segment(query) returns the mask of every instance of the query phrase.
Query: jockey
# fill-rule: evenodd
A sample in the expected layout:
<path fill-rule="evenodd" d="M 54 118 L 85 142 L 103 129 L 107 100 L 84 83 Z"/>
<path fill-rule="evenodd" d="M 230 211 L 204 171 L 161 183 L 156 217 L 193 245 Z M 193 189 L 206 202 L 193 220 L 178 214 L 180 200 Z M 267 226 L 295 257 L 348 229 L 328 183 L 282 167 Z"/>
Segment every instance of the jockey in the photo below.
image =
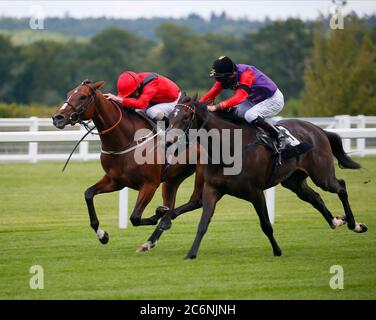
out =
<path fill-rule="evenodd" d="M 104 94 L 107 99 L 111 99 L 119 103 L 125 107 L 137 109 L 146 109 L 146 114 L 152 119 L 159 121 L 164 121 L 167 128 L 168 124 L 168 116 L 174 109 L 180 97 L 180 89 L 174 82 L 167 78 L 152 72 L 137 73 L 130 71 L 124 71 L 119 77 L 117 82 L 118 92 L 117 96 L 110 93 Z"/>
<path fill-rule="evenodd" d="M 276 141 L 276 147 L 278 152 L 289 144 L 288 137 L 275 126 L 264 120 L 278 114 L 282 109 L 284 105 L 284 96 L 272 80 L 254 66 L 242 64 L 235 64 L 228 56 L 222 56 L 214 61 L 210 75 L 215 78 L 216 82 L 213 86 L 199 101 L 208 103 L 208 111 L 214 111 L 227 110 L 234 107 L 236 115 L 243 118 L 253 126 L 262 128 L 266 133 Z M 213 105 L 215 98 L 225 89 L 235 90 L 235 94 L 230 98 Z"/>

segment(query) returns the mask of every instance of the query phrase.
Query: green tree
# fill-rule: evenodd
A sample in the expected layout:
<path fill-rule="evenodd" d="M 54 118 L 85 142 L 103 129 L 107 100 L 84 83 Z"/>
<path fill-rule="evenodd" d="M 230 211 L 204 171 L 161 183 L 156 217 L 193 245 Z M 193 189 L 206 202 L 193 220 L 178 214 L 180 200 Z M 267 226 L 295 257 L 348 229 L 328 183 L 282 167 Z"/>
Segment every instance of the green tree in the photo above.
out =
<path fill-rule="evenodd" d="M 136 72 L 148 71 L 149 67 L 146 63 L 146 58 L 153 44 L 152 42 L 145 40 L 126 31 L 121 29 L 109 28 L 93 37 L 88 45 L 82 46 L 79 50 L 79 56 L 82 61 L 80 70 L 78 74 L 82 79 L 87 78 L 98 80 L 105 80 L 108 84 L 108 88 L 115 88 L 117 77 L 126 70 L 133 70 Z"/>
<path fill-rule="evenodd" d="M 11 43 L 9 38 L 0 35 L 0 53 L 1 51 L 0 58 L 0 101 L 10 102 L 14 98 L 12 94 L 12 88 L 14 84 L 14 74 L 13 70 L 15 67 L 19 59 L 18 56 L 18 52 L 17 48 L 13 47 Z"/>
<path fill-rule="evenodd" d="M 244 50 L 247 54 L 247 59 L 244 63 L 252 64 L 259 68 L 274 80 L 284 94 L 286 99 L 297 97 L 303 88 L 303 74 L 307 58 L 309 51 L 312 46 L 311 37 L 311 31 L 309 26 L 299 19 L 288 19 L 285 21 L 277 21 L 267 26 L 262 28 L 256 33 L 252 33 L 244 36 Z"/>
<path fill-rule="evenodd" d="M 162 71 L 179 85 L 182 89 L 186 90 L 203 87 L 205 88 L 209 86 L 211 82 L 208 76 L 210 68 L 210 64 L 216 57 L 216 53 L 213 49 L 212 45 L 206 41 L 204 37 L 192 32 L 188 27 L 169 24 L 163 24 L 158 28 L 157 33 L 162 41 L 162 46 L 159 51 L 159 57 L 156 58 L 160 65 L 163 66 Z"/>
<path fill-rule="evenodd" d="M 21 48 L 20 55 L 20 60 L 16 71 L 14 89 L 14 94 L 17 98 L 17 102 L 26 103 L 36 102 L 45 104 L 47 103 L 52 104 L 59 103 L 61 99 L 65 94 L 67 90 L 72 84 L 70 73 L 66 65 L 65 56 L 66 52 L 69 48 L 67 45 L 49 41 L 40 41 Z"/>
<path fill-rule="evenodd" d="M 305 86 L 302 96 L 306 114 L 318 116 L 341 114 L 374 114 L 376 107 L 376 91 L 375 87 L 376 79 L 376 46 L 372 41 L 369 33 L 362 20 L 352 16 L 347 16 L 345 20 L 344 29 L 332 30 L 325 34 L 323 22 L 319 22 L 314 33 L 313 40 L 314 46 L 310 63 L 304 74 Z"/>

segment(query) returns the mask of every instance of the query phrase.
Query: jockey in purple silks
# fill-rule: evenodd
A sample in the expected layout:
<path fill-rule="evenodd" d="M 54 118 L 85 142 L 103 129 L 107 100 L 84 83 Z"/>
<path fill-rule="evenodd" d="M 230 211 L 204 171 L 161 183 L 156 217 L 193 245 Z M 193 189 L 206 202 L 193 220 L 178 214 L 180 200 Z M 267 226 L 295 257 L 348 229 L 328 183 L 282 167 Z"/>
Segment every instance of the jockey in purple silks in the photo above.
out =
<path fill-rule="evenodd" d="M 296 145 L 297 141 L 283 132 L 271 123 L 264 119 L 275 116 L 283 109 L 284 103 L 284 96 L 272 80 L 254 66 L 242 64 L 235 64 L 228 56 L 222 56 L 214 61 L 210 75 L 215 78 L 216 82 L 212 87 L 199 101 L 208 103 L 208 111 L 215 111 L 226 110 L 231 108 L 235 108 L 235 114 L 244 119 L 253 126 L 262 128 L 268 135 L 276 141 L 276 147 L 278 151 L 284 148 L 288 145 Z M 229 89 L 235 92 L 234 96 L 228 99 L 213 105 L 215 98 L 225 89 Z"/>

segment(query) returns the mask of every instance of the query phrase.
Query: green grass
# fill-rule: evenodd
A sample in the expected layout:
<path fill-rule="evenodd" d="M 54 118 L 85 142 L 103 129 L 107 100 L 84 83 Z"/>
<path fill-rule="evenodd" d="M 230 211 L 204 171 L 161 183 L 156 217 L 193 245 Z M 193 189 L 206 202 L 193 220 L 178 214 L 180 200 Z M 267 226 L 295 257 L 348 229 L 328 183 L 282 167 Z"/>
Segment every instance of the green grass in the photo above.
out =
<path fill-rule="evenodd" d="M 346 178 L 351 203 L 356 219 L 367 224 L 370 230 L 364 234 L 353 233 L 345 227 L 335 230 L 330 229 L 320 214 L 289 191 L 278 186 L 277 192 L 275 234 L 283 253 L 282 257 L 274 257 L 268 241 L 260 229 L 256 214 L 249 204 L 236 198 L 226 197 L 221 201 L 199 251 L 198 259 L 191 261 L 183 260 L 194 238 L 201 210 L 197 210 L 174 221 L 172 229 L 165 233 L 155 249 L 148 253 L 136 254 L 135 249 L 146 240 L 153 227 L 130 227 L 124 231 L 117 228 L 118 193 L 102 195 L 94 198 L 101 226 L 110 233 L 110 242 L 106 245 L 100 244 L 89 226 L 88 214 L 83 197 L 84 190 L 100 178 L 103 173 L 99 163 L 71 163 L 66 172 L 61 174 L 62 163 L 18 164 L 0 164 L 0 299 L 376 299 L 376 218 L 374 212 L 376 205 L 376 157 L 358 159 L 364 168 L 358 171 L 338 170 L 338 177 Z M 44 266 L 44 290 L 32 290 L 29 286 L 29 268 L 33 265 Z M 336 264 L 343 266 L 345 290 L 333 290 L 329 287 L 330 267 Z M 343 210 L 337 196 L 320 191 L 332 214 L 342 214 Z M 192 191 L 192 178 L 185 182 L 179 190 L 178 203 L 186 201 Z M 162 202 L 158 193 L 145 212 L 145 216 L 150 216 L 155 207 Z M 134 204 L 136 191 L 130 191 L 130 210 Z"/>

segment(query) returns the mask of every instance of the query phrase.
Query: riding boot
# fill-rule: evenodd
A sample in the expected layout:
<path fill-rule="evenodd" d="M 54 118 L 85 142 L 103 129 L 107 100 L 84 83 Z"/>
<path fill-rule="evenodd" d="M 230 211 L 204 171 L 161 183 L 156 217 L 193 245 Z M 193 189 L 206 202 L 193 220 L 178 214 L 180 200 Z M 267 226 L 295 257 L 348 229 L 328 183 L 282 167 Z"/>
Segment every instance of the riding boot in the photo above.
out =
<path fill-rule="evenodd" d="M 252 121 L 251 125 L 258 127 L 264 130 L 271 138 L 275 140 L 276 144 L 276 151 L 279 153 L 286 145 L 287 144 L 284 138 L 285 138 L 285 134 L 278 129 L 277 127 L 270 123 L 264 120 L 264 118 L 263 118 L 259 116 L 259 117 Z"/>

